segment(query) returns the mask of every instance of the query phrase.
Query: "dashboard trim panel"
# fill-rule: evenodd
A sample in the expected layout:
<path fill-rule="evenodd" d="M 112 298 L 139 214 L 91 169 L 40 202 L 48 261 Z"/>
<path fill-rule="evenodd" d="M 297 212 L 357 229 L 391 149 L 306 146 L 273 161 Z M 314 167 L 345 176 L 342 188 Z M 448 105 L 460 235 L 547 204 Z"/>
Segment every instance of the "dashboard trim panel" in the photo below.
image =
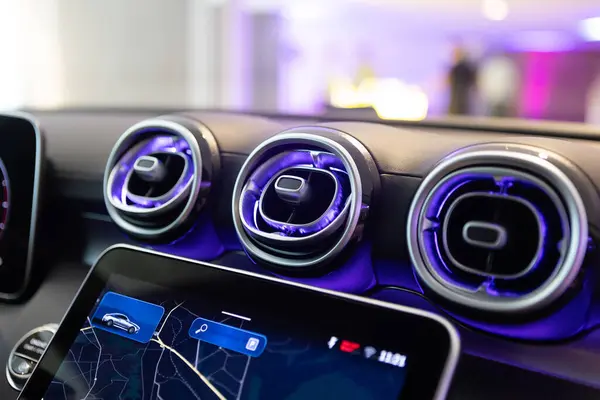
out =
<path fill-rule="evenodd" d="M 379 120 L 346 114 L 311 116 L 205 110 L 157 109 L 101 110 L 72 109 L 55 111 L 31 110 L 46 130 L 47 159 L 53 168 L 53 205 L 59 205 L 55 221 L 68 222 L 68 226 L 53 228 L 59 232 L 48 268 L 67 260 L 90 266 L 98 254 L 103 254 L 121 242 L 131 243 L 138 250 L 169 254 L 177 258 L 210 262 L 251 271 L 261 276 L 276 275 L 284 281 L 318 286 L 366 296 L 387 286 L 400 287 L 424 294 L 438 309 L 422 308 L 451 317 L 463 336 L 463 350 L 489 363 L 498 362 L 556 377 L 565 381 L 600 388 L 590 369 L 590 362 L 598 355 L 600 328 L 599 280 L 595 268 L 600 255 L 595 246 L 600 240 L 600 171 L 598 164 L 600 149 L 600 128 L 590 125 L 512 120 L 453 118 L 416 122 Z M 570 219 L 573 209 L 580 217 L 570 229 L 578 244 L 568 261 L 576 266 L 562 275 L 556 291 L 542 302 L 533 301 L 516 311 L 503 308 L 492 313 L 473 308 L 472 299 L 462 304 L 434 295 L 427 284 L 415 274 L 415 257 L 421 257 L 410 233 L 415 213 L 415 202 L 432 173 L 447 159 L 480 148 L 494 154 L 514 150 L 537 158 L 540 163 L 551 164 L 564 174 L 559 180 L 520 159 L 507 166 L 532 172 L 562 197 L 572 198 L 554 186 L 560 184 L 579 198 L 562 205 Z M 256 150 L 264 141 L 275 141 L 288 132 L 321 135 L 342 144 L 357 164 L 362 180 L 362 201 L 370 206 L 359 210 L 359 224 L 353 236 L 348 245 L 326 268 L 307 268 L 305 272 L 269 264 L 244 248 L 234 217 L 236 179 Z M 191 219 L 196 223 L 185 233 L 183 228 L 162 242 L 124 235 L 105 210 L 103 182 L 106 157 L 122 134 L 140 121 L 161 119 L 182 125 L 194 135 L 201 147 L 203 161 L 208 159 L 201 135 L 208 131 L 205 141 L 212 141 L 220 171 L 218 179 L 210 179 L 212 188 L 201 186 L 199 201 Z M 315 250 L 311 246 L 295 247 L 289 242 L 283 250 L 301 259 L 300 250 Z M 23 321 L 40 309 L 38 304 L 24 304 Z M 582 362 L 579 368 L 569 368 L 558 360 L 564 350 L 572 363 Z M 545 262 L 542 273 L 534 277 L 550 276 L 550 262 Z M 483 159 L 477 167 L 490 167 Z M 104 222 L 92 221 L 83 215 L 91 216 Z M 415 306 L 403 299 L 398 304 Z M 219 249 L 206 254 L 206 248 Z M 467 164 L 457 169 L 474 166 Z"/>

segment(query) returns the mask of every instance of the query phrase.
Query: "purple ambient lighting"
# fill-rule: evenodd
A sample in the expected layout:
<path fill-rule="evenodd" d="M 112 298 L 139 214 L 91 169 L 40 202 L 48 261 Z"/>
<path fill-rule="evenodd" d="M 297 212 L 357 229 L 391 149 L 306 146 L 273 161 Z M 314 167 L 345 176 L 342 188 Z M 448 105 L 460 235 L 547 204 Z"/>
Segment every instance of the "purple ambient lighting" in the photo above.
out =
<path fill-rule="evenodd" d="M 479 320 L 459 314 L 441 305 L 424 290 L 414 270 L 409 264 L 399 263 L 395 261 L 373 260 L 373 267 L 377 274 L 378 286 L 383 289 L 373 294 L 374 298 L 398 304 L 410 306 L 438 313 L 450 317 L 470 326 L 498 335 L 512 338 L 528 340 L 560 340 L 573 336 L 589 325 L 597 323 L 600 318 L 590 318 L 591 297 L 593 293 L 593 285 L 585 278 L 582 290 L 577 293 L 572 300 L 547 315 L 539 316 L 535 320 L 510 322 L 504 321 L 497 321 L 487 318 Z M 421 293 L 422 297 L 409 292 L 414 291 Z M 490 354 L 484 352 L 482 356 L 487 359 Z M 472 344 L 471 341 L 462 341 L 467 345 Z"/>
<path fill-rule="evenodd" d="M 172 135 L 164 134 L 143 141 L 130 148 L 119 160 L 113 169 L 113 178 L 110 190 L 111 195 L 114 202 L 123 206 L 133 206 L 146 209 L 156 208 L 163 205 L 179 195 L 188 188 L 193 179 L 194 175 L 193 160 L 189 151 L 189 145 L 185 140 Z M 143 156 L 153 155 L 157 153 L 178 153 L 187 160 L 188 167 L 184 171 L 184 176 L 179 181 L 176 186 L 171 189 L 168 196 L 155 200 L 151 198 L 142 199 L 130 196 L 126 184 L 133 170 L 133 166 L 137 159 Z M 150 131 L 139 132 L 142 134 L 150 132 Z"/>
<path fill-rule="evenodd" d="M 211 220 L 210 216 L 206 213 L 200 213 L 194 225 L 183 235 L 170 243 L 166 244 L 147 245 L 148 248 L 163 252 L 170 253 L 182 257 L 199 260 L 211 260 L 220 256 L 225 252 L 225 248 Z"/>
<path fill-rule="evenodd" d="M 501 297 L 516 297 L 524 293 L 515 293 L 508 290 L 501 290 L 495 287 L 495 281 L 511 281 L 511 279 L 496 278 L 473 275 L 473 279 L 480 279 L 480 282 L 470 282 L 460 278 L 450 267 L 445 260 L 443 249 L 440 245 L 438 236 L 441 231 L 441 217 L 448 205 L 454 201 L 457 190 L 468 184 L 489 181 L 494 178 L 488 174 L 464 173 L 456 176 L 441 185 L 435 192 L 429 206 L 424 212 L 427 219 L 433 223 L 433 227 L 425 230 L 422 235 L 426 256 L 437 273 L 445 280 L 460 288 L 475 291 L 483 288 L 489 295 Z M 540 229 L 539 233 L 543 240 L 542 250 L 537 254 L 534 264 L 525 276 L 526 277 L 536 270 L 544 259 L 548 231 L 547 222 L 542 212 L 534 205 L 528 202 L 533 206 L 538 217 Z M 506 195 L 505 191 L 517 182 L 540 189 L 526 181 L 506 177 L 497 183 L 495 191 L 488 188 L 479 191 L 483 194 Z"/>
<path fill-rule="evenodd" d="M 402 282 L 385 282 L 389 285 L 396 286 L 391 288 L 384 288 L 373 295 L 374 298 L 397 304 L 407 305 L 427 310 L 453 319 L 483 331 L 510 338 L 525 340 L 563 340 L 577 334 L 585 328 L 591 301 L 591 292 L 588 288 L 581 292 L 571 301 L 558 309 L 553 313 L 535 320 L 511 323 L 487 321 L 480 321 L 460 315 L 436 304 L 426 296 L 423 298 L 405 291 L 405 286 L 410 290 L 415 290 L 410 285 L 406 285 Z M 489 346 L 482 352 L 473 353 L 466 348 L 467 353 L 480 355 L 484 358 L 489 358 Z M 465 330 L 460 334 L 479 335 L 471 330 Z M 464 342 L 467 346 L 474 344 L 471 340 Z M 397 265 L 395 270 L 399 270 Z M 419 303 L 420 298 L 423 302 Z"/>
<path fill-rule="evenodd" d="M 267 184 L 282 171 L 292 167 L 306 166 L 326 170 L 334 168 L 346 171 L 342 161 L 332 154 L 328 153 L 301 150 L 283 152 L 273 157 L 257 168 L 248 179 L 241 198 L 241 216 L 249 226 L 259 230 L 256 218 L 260 218 L 258 211 L 258 205 L 263 191 L 267 189 Z M 315 221 L 305 226 L 296 226 L 282 222 L 262 220 L 278 232 L 273 232 L 284 236 L 305 236 L 323 230 L 339 217 L 344 207 L 344 192 L 339 178 L 334 172 L 333 174 L 337 182 L 337 191 L 331 205 L 324 214 Z"/>
<path fill-rule="evenodd" d="M 290 281 L 332 290 L 348 293 L 361 294 L 373 288 L 377 283 L 371 259 L 371 244 L 365 241 L 361 243 L 349 259 L 338 268 L 323 276 L 317 277 L 292 277 L 275 274 L 272 274 L 276 276 Z"/>

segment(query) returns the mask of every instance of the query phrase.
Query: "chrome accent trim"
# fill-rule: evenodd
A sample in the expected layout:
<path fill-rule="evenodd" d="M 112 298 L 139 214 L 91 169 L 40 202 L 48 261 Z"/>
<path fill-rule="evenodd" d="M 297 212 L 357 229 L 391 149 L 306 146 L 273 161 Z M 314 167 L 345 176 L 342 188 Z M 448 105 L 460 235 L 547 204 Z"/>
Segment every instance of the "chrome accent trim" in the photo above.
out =
<path fill-rule="evenodd" d="M 507 239 L 507 233 L 505 228 L 497 224 L 484 222 L 485 221 L 469 221 L 463 226 L 462 232 L 463 240 L 472 246 L 485 248 L 493 250 L 498 250 L 502 248 L 506 245 Z M 471 227 L 485 228 L 497 233 L 497 238 L 493 243 L 489 243 L 473 239 L 468 236 L 468 232 Z"/>
<path fill-rule="evenodd" d="M 434 313 L 406 306 L 354 295 L 321 288 L 246 271 L 199 261 L 136 246 L 125 244 L 115 244 L 105 249 L 98 257 L 89 271 L 62 319 L 59 328 L 71 310 L 73 306 L 102 257 L 111 251 L 119 249 L 133 250 L 169 259 L 187 262 L 201 266 L 207 267 L 281 284 L 300 288 L 314 292 L 345 299 L 373 306 L 381 307 L 430 319 L 440 324 L 446 329 L 449 339 L 449 353 L 433 400 L 444 400 L 447 396 L 459 359 L 461 350 L 461 344 L 459 334 L 455 327 L 446 319 Z M 52 340 L 40 358 L 40 361 L 44 356 L 52 344 Z M 36 374 L 37 364 L 32 373 Z"/>
<path fill-rule="evenodd" d="M 121 204 L 115 201 L 110 195 L 110 191 L 113 186 L 114 179 L 119 169 L 119 159 L 112 169 L 109 178 L 106 190 L 106 196 L 112 205 L 117 209 L 129 214 L 142 214 L 148 216 L 154 213 L 159 214 L 169 210 L 188 196 L 192 187 L 193 179 L 186 185 L 179 195 L 159 206 L 147 209 L 134 206 L 127 205 L 127 196 L 141 201 L 148 200 L 154 200 L 158 201 L 169 197 L 173 192 L 179 183 L 184 179 L 184 175 L 189 165 L 187 158 L 183 157 L 185 161 L 184 171 L 177 182 L 169 192 L 161 196 L 153 198 L 148 198 L 141 196 L 137 196 L 130 193 L 127 188 L 132 175 L 135 172 L 133 168 L 128 172 L 123 185 L 125 189 L 123 195 L 120 200 Z M 125 153 L 142 146 L 152 139 L 148 139 L 141 142 L 126 151 Z"/>
<path fill-rule="evenodd" d="M 329 138 L 312 133 L 292 132 L 283 132 L 268 139 L 255 148 L 243 164 L 237 176 L 232 199 L 232 211 L 234 224 L 238 237 L 245 248 L 251 255 L 272 264 L 293 268 L 311 267 L 322 263 L 339 254 L 351 240 L 355 229 L 359 222 L 363 194 L 360 174 L 357 166 L 349 152 L 341 145 Z M 344 230 L 341 236 L 331 249 L 316 257 L 308 260 L 290 259 L 270 254 L 254 244 L 246 235 L 244 225 L 241 221 L 241 204 L 240 200 L 249 174 L 254 169 L 255 165 L 268 150 L 280 145 L 293 145 L 300 148 L 304 145 L 320 146 L 340 158 L 347 170 L 349 178 L 351 192 L 346 205 L 349 209 Z M 295 238 L 276 236 L 275 240 L 284 241 Z"/>
<path fill-rule="evenodd" d="M 337 221 L 338 219 L 343 220 L 347 214 L 348 208 L 348 202 L 346 201 L 339 214 L 327 227 L 320 231 L 308 236 L 300 237 L 283 237 L 276 235 L 278 240 L 292 239 L 293 241 L 314 237 L 326 231 L 329 231 L 329 226 L 336 225 L 336 230 L 341 223 Z M 266 190 L 278 177 L 274 175 L 265 185 L 265 190 L 262 192 L 258 202 L 259 205 L 258 210 L 261 217 L 266 221 L 277 224 L 284 224 L 284 222 L 274 220 L 266 216 L 263 207 L 263 200 Z M 340 189 L 340 184 L 334 174 L 326 170 L 310 167 L 297 166 L 284 169 L 280 172 L 285 172 L 291 169 L 297 169 L 316 170 L 330 176 L 335 181 L 335 193 L 337 194 Z M 259 236 L 263 236 L 267 238 L 273 237 L 273 234 L 267 233 L 248 226 L 242 218 L 242 224 L 249 230 Z M 314 221 L 306 224 L 293 224 L 285 223 L 285 225 L 301 228 L 310 228 L 315 225 Z M 316 221 L 320 220 L 325 214 L 330 211 L 335 203 L 335 195 L 324 213 L 315 220 Z"/>
<path fill-rule="evenodd" d="M 326 237 L 337 230 L 342 224 L 347 216 L 350 204 L 350 196 L 348 196 L 338 216 L 327 225 L 326 227 L 319 231 L 306 236 L 296 237 L 282 236 L 276 233 L 267 233 L 248 225 L 243 217 L 241 220 L 244 228 L 252 234 L 270 240 L 285 242 L 293 242 L 297 244 L 308 243 L 317 239 L 322 236 Z M 262 208 L 263 192 L 257 203 L 257 208 L 254 212 L 254 222 L 257 226 L 256 212 L 266 221 L 277 224 L 282 222 L 267 218 Z M 300 228 L 306 228 L 314 226 L 314 223 L 306 224 L 287 224 L 287 225 Z M 321 169 L 313 168 L 322 172 L 326 172 L 333 176 L 336 183 L 336 192 L 339 187 L 337 179 L 331 172 Z M 327 211 L 322 214 L 320 218 L 328 212 L 332 207 L 335 201 L 335 196 L 331 202 Z M 264 187 L 266 188 L 271 184 L 275 178 L 271 178 Z M 285 171 L 292 168 L 304 168 L 301 166 L 297 166 L 282 170 Z M 242 194 L 247 190 L 245 185 Z M 310 169 L 310 167 L 305 168 Z M 241 211 L 241 202 L 240 209 Z"/>
<path fill-rule="evenodd" d="M 310 190 L 306 183 L 306 180 L 303 178 L 291 175 L 280 175 L 275 182 L 274 188 L 277 194 L 281 200 L 294 204 L 299 204 L 307 199 L 310 195 Z M 294 180 L 300 182 L 299 187 L 295 189 L 291 189 L 280 186 L 280 183 L 282 179 Z"/>
<path fill-rule="evenodd" d="M 192 181 L 190 181 L 179 194 L 160 206 L 147 209 L 134 206 L 122 206 L 113 202 L 116 208 L 130 214 L 142 214 L 146 217 L 154 213 L 161 214 L 173 208 L 182 202 L 190 194 Z M 125 203 L 128 198 L 134 201 L 144 202 L 145 201 L 159 201 L 170 198 L 175 190 L 182 182 L 189 168 L 190 168 L 188 159 L 186 157 L 182 157 L 184 160 L 184 168 L 178 180 L 168 192 L 160 196 L 152 197 L 139 196 L 130 192 L 128 188 L 129 182 L 132 176 L 136 171 L 133 170 L 129 171 L 124 183 L 124 195 L 120 202 Z M 173 153 L 173 155 L 177 155 L 179 153 Z M 112 169 L 114 173 L 116 167 Z M 110 181 L 109 185 L 113 183 Z"/>
<path fill-rule="evenodd" d="M 549 152 L 528 146 L 493 143 L 465 148 L 441 161 L 425 178 L 416 193 L 409 211 L 409 219 L 406 230 L 409 252 L 414 269 L 421 282 L 442 297 L 464 306 L 486 311 L 504 313 L 526 313 L 545 307 L 564 294 L 578 275 L 585 256 L 588 242 L 588 224 L 586 211 L 581 197 L 576 187 L 566 174 L 549 160 L 559 158 L 555 155 L 549 156 Z M 562 263 L 556 267 L 553 274 L 543 285 L 531 292 L 522 296 L 513 298 L 493 298 L 482 293 L 453 288 L 433 274 L 427 264 L 420 241 L 418 224 L 423 212 L 423 206 L 428 195 L 438 182 L 449 174 L 462 168 L 493 165 L 495 163 L 505 168 L 516 167 L 538 175 L 553 184 L 555 191 L 559 193 L 567 209 L 569 227 L 571 234 L 562 255 Z"/>
<path fill-rule="evenodd" d="M 448 257 L 455 266 L 469 273 L 482 276 L 505 279 L 516 279 L 525 275 L 530 272 L 533 267 L 538 263 L 543 254 L 543 249 L 544 241 L 542 223 L 538 212 L 530 202 L 515 196 L 493 194 L 477 192 L 470 192 L 462 195 L 455 200 L 450 206 L 442 227 L 442 243 Z M 501 198 L 520 203 L 529 209 L 536 219 L 539 235 L 538 243 L 535 255 L 527 267 L 522 271 L 516 274 L 494 274 L 482 272 L 471 268 L 459 262 L 452 254 L 448 245 L 447 232 L 448 225 L 451 214 L 458 203 L 466 198 L 475 197 L 481 196 Z M 506 241 L 506 231 L 504 231 L 504 241 Z M 435 188 L 431 193 L 432 194 L 436 192 Z M 445 182 L 446 180 L 441 181 Z"/>
<path fill-rule="evenodd" d="M 39 209 L 39 195 L 45 161 L 45 143 L 39 123 L 31 114 L 18 111 L 12 112 L 4 112 L 0 113 L 0 117 L 4 116 L 24 119 L 32 125 L 35 136 L 36 150 L 34 174 L 33 181 L 31 217 L 29 232 L 27 251 L 27 257 L 22 285 L 16 292 L 6 293 L 0 293 L 0 299 L 13 300 L 20 298 L 25 292 L 30 281 L 33 265 L 33 260 L 35 244 L 35 239 L 37 235 L 37 225 Z"/>
<path fill-rule="evenodd" d="M 150 182 L 154 182 L 161 181 L 166 175 L 166 169 L 163 163 L 154 156 L 140 156 L 134 163 L 133 170 L 143 179 Z M 152 165 L 148 167 L 142 166 L 141 163 L 143 161 L 147 161 L 152 163 Z"/>
<path fill-rule="evenodd" d="M 302 190 L 306 184 L 306 180 L 303 178 L 291 175 L 282 175 L 277 178 L 277 180 L 275 183 L 275 189 L 277 189 L 281 191 L 290 192 L 296 193 Z M 300 186 L 296 189 L 292 189 L 286 188 L 279 186 L 280 180 L 284 178 L 287 179 L 295 180 L 300 182 Z"/>
<path fill-rule="evenodd" d="M 165 234 L 183 224 L 189 217 L 194 209 L 201 191 L 202 173 L 202 157 L 197 139 L 189 129 L 181 124 L 170 120 L 158 118 L 152 118 L 135 124 L 123 133 L 113 148 L 109 156 L 104 175 L 104 198 L 108 213 L 115 223 L 122 229 L 140 238 L 153 239 Z M 154 129 L 173 133 L 186 140 L 190 147 L 194 171 L 191 183 L 189 196 L 182 212 L 168 225 L 157 228 L 147 228 L 139 226 L 125 219 L 120 215 L 119 208 L 115 207 L 110 196 L 112 171 L 122 155 L 123 147 L 127 147 L 133 136 L 146 129 Z M 149 211 L 142 209 L 138 214 Z M 137 212 L 128 210 L 127 212 Z"/>

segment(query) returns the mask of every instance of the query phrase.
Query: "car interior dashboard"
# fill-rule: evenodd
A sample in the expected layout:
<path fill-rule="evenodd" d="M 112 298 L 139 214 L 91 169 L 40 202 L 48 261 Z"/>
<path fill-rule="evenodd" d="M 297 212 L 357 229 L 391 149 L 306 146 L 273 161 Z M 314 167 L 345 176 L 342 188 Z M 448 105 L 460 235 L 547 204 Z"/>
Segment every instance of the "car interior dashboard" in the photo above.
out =
<path fill-rule="evenodd" d="M 0 355 L 7 366 L 6 379 L 0 383 L 0 399 L 16 398 L 21 384 L 10 366 L 15 348 L 35 329 L 59 323 L 93 264 L 107 248 L 122 243 L 145 250 L 350 295 L 423 310 L 449 319 L 461 335 L 462 354 L 447 398 L 456 399 L 598 398 L 600 394 L 600 284 L 597 247 L 600 240 L 600 131 L 586 125 L 488 120 L 460 120 L 414 122 L 352 120 L 351 116 L 318 117 L 192 110 L 29 110 L 0 116 L 0 344 Z"/>

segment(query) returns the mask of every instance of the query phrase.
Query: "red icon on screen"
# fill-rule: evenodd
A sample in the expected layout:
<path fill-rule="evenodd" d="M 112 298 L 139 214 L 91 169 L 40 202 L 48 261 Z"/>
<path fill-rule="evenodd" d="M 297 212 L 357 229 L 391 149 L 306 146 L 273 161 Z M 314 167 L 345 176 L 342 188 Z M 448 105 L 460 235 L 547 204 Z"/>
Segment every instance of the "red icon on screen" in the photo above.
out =
<path fill-rule="evenodd" d="M 346 340 L 342 340 L 341 342 L 340 349 L 341 351 L 349 353 L 353 353 L 354 352 L 360 348 L 360 344 L 358 343 Z"/>

